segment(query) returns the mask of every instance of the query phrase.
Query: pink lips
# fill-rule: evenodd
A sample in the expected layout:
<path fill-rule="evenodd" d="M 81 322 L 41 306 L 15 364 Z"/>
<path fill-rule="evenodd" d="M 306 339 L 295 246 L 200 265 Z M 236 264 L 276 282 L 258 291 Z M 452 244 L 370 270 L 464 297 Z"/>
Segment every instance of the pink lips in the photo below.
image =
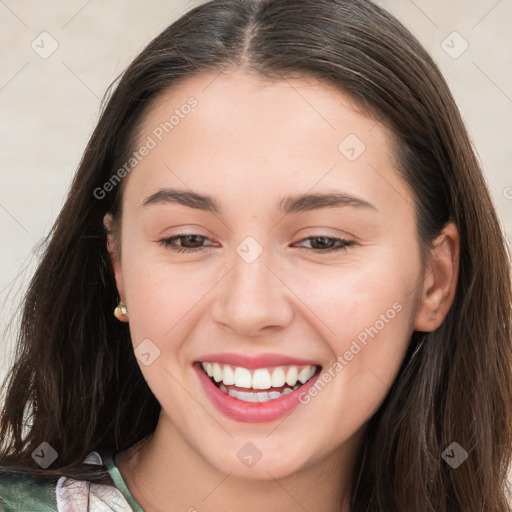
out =
<path fill-rule="evenodd" d="M 278 419 L 289 413 L 300 404 L 299 398 L 311 388 L 319 377 L 320 373 L 318 372 L 309 380 L 304 384 L 294 391 L 275 399 L 264 402 L 251 403 L 240 400 L 225 393 L 218 388 L 204 372 L 200 363 L 195 363 L 193 366 L 207 395 L 218 410 L 228 417 L 237 421 L 249 423 L 266 422 L 270 422 Z M 259 364 L 259 366 L 277 366 L 283 363 L 271 364 L 267 363 L 264 365 Z M 286 363 L 289 364 L 315 364 L 308 362 L 301 362 L 299 363 Z M 217 362 L 225 362 L 225 364 L 234 364 L 224 360 L 220 361 L 216 359 Z M 243 366 L 239 363 L 241 358 L 237 358 L 237 365 Z"/>
<path fill-rule="evenodd" d="M 252 369 L 265 367 L 284 366 L 290 365 L 305 366 L 305 365 L 320 366 L 317 362 L 295 358 L 283 355 L 270 353 L 266 354 L 260 354 L 253 356 L 249 356 L 245 354 L 225 353 L 218 353 L 216 354 L 209 354 L 199 358 L 198 361 L 203 362 L 215 362 Z"/>

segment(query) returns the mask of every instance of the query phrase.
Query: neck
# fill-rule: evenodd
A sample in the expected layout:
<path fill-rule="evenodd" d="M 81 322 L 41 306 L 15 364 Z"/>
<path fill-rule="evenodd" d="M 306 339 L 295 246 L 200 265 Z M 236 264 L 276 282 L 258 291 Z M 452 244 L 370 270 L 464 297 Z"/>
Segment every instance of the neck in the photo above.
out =
<path fill-rule="evenodd" d="M 206 461 L 191 446 L 187 444 L 174 427 L 162 414 L 154 434 L 145 442 L 137 444 L 115 456 L 115 462 L 133 496 L 146 512 L 163 512 L 171 509 L 195 512 L 203 509 L 212 512 L 235 512 L 243 508 L 244 512 L 259 512 L 263 510 L 278 510 L 282 512 L 295 512 L 299 510 L 320 510 L 324 512 L 349 512 L 350 484 L 359 436 L 323 458 L 284 477 L 276 478 L 267 470 L 268 479 L 251 479 L 221 472 Z"/>

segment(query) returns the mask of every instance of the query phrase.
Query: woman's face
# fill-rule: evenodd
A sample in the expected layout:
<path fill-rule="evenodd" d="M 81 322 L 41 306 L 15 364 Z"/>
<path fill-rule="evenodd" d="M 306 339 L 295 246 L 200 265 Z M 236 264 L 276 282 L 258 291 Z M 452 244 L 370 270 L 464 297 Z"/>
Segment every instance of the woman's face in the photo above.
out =
<path fill-rule="evenodd" d="M 417 299 L 422 276 L 412 195 L 395 170 L 390 136 L 385 127 L 355 110 L 348 97 L 317 81 L 300 79 L 271 83 L 253 75 L 210 73 L 189 79 L 154 102 L 138 135 L 137 153 L 124 190 L 121 235 L 121 264 L 115 263 L 119 292 L 127 304 L 131 336 L 142 374 L 163 408 L 159 428 L 180 438 L 210 465 L 226 473 L 259 479 L 279 478 L 333 455 L 349 451 L 366 423 L 382 403 L 398 371 L 415 325 Z M 251 403 L 223 392 L 212 381 L 222 377 L 228 390 L 264 393 L 271 383 L 274 395 L 254 395 L 261 402 Z M 318 366 L 322 370 L 292 393 L 279 394 L 296 381 L 294 366 L 305 381 Z M 211 362 L 214 378 L 209 380 L 197 362 Z M 211 199 L 193 198 L 192 193 Z"/>

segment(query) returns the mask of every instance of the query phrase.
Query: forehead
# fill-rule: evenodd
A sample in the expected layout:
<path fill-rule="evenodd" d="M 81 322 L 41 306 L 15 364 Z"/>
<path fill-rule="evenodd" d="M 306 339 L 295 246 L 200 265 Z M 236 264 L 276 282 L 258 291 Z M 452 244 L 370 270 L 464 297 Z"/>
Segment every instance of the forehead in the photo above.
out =
<path fill-rule="evenodd" d="M 178 185 L 200 192 L 215 191 L 217 196 L 231 192 L 236 196 L 253 194 L 272 195 L 274 191 L 303 192 L 317 187 L 344 187 L 356 195 L 363 193 L 378 195 L 388 182 L 384 195 L 402 188 L 398 195 L 409 194 L 393 169 L 392 136 L 386 128 L 363 112 L 351 98 L 330 85 L 309 77 L 269 81 L 258 75 L 231 71 L 203 73 L 187 79 L 161 94 L 149 107 L 138 134 L 136 150 L 151 140 L 151 148 L 141 160 L 129 181 L 136 182 L 140 194 L 154 192 L 160 186 Z"/>
<path fill-rule="evenodd" d="M 268 139 L 269 135 L 286 134 L 288 141 L 305 135 L 309 136 L 340 131 L 348 122 L 355 130 L 375 127 L 375 123 L 352 98 L 330 84 L 312 77 L 286 78 L 271 81 L 260 75 L 233 70 L 229 71 L 224 70 L 219 72 L 205 72 L 186 79 L 157 96 L 150 105 L 143 122 L 143 135 L 157 129 L 160 123 L 169 121 L 174 111 L 179 116 L 170 123 L 176 128 L 187 123 L 181 122 L 190 115 L 194 120 L 195 129 L 205 128 L 225 136 L 238 134 L 241 138 L 249 133 L 256 142 L 262 134 Z M 186 106 L 193 99 L 197 104 L 192 110 Z M 283 143 L 281 136 L 276 142 Z"/>

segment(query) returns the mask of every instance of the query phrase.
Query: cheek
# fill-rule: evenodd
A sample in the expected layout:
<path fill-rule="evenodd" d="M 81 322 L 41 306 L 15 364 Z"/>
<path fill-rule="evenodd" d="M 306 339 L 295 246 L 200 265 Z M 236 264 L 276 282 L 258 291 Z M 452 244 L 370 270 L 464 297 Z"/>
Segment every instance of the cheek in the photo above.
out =
<path fill-rule="evenodd" d="M 176 406 L 184 408 L 190 406 L 190 396 L 185 391 L 186 384 L 184 380 L 191 362 L 186 352 L 188 347 L 187 343 L 195 326 L 201 298 L 204 294 L 203 281 L 196 273 L 185 270 L 182 265 L 174 265 L 154 259 L 145 259 L 143 264 L 141 257 L 140 264 L 126 265 L 125 282 L 125 293 L 129 311 L 129 325 L 132 342 L 139 366 L 146 382 L 164 409 L 169 410 Z"/>
<path fill-rule="evenodd" d="M 194 305 L 197 305 L 204 294 L 206 285 L 199 272 L 192 272 L 181 265 L 174 265 L 164 261 L 158 261 L 153 259 L 127 269 L 125 276 L 126 299 L 129 306 L 130 324 L 134 341 L 141 337 L 149 337 L 167 344 L 177 337 L 176 333 L 182 330 L 186 323 L 187 314 L 193 314 Z"/>
<path fill-rule="evenodd" d="M 289 275 L 294 291 L 304 302 L 312 313 L 310 317 L 329 344 L 335 355 L 339 355 L 350 349 L 351 342 L 357 340 L 363 345 L 369 346 L 369 340 L 378 338 L 380 342 L 375 351 L 395 347 L 394 352 L 407 343 L 413 323 L 413 301 L 419 265 L 412 254 L 409 258 L 400 257 L 392 248 L 384 248 L 375 252 L 375 256 L 364 261 L 347 260 L 347 264 L 337 266 L 317 265 L 310 265 L 307 270 L 296 272 L 295 276 Z"/>
<path fill-rule="evenodd" d="M 308 294 L 308 305 L 318 313 L 324 323 L 328 325 L 329 329 L 323 328 L 324 339 L 328 343 L 333 360 L 323 369 L 321 378 L 303 399 L 303 404 L 314 404 L 316 410 L 328 411 L 334 421 L 329 423 L 320 418 L 314 418 L 315 425 L 326 439 L 337 439 L 341 441 L 347 432 L 354 432 L 377 411 L 394 381 L 404 358 L 413 331 L 415 286 L 419 265 L 413 254 L 409 254 L 409 258 L 401 257 L 392 250 L 359 269 L 344 269 L 338 273 L 337 279 L 322 279 L 318 273 L 310 282 L 318 285 Z"/>

